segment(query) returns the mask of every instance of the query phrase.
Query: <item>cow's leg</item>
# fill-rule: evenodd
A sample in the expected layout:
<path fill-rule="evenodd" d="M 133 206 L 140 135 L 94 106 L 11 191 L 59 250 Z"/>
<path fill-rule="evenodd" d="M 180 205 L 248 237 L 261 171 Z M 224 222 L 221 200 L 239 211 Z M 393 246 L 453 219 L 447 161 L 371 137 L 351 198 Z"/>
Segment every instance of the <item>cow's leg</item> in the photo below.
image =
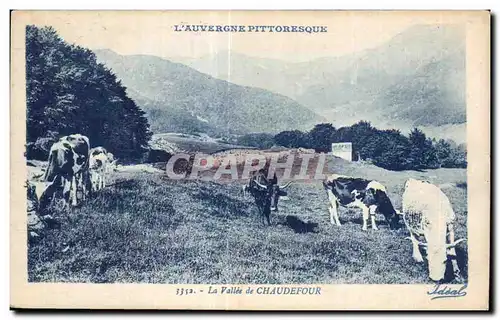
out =
<path fill-rule="evenodd" d="M 78 183 L 79 187 L 80 185 L 82 196 L 82 201 L 85 201 L 86 199 L 86 188 L 85 186 L 83 174 L 80 174 L 79 176 Z"/>
<path fill-rule="evenodd" d="M 268 226 L 272 225 L 271 224 L 270 219 L 270 213 L 269 211 L 266 215 Z"/>
<path fill-rule="evenodd" d="M 377 206 L 375 205 L 371 205 L 369 208 L 369 212 L 371 219 L 372 229 L 374 230 L 378 230 L 375 219 L 376 215 Z"/>
<path fill-rule="evenodd" d="M 259 207 L 258 209 L 259 213 L 259 216 L 263 225 L 265 226 L 265 214 L 262 208 Z"/>
<path fill-rule="evenodd" d="M 77 184 L 75 175 L 72 175 L 70 184 L 71 186 L 71 203 L 73 206 L 77 206 Z"/>
<path fill-rule="evenodd" d="M 458 265 L 456 251 L 455 247 L 451 247 L 447 249 L 447 253 L 451 258 L 451 259 L 454 275 L 457 279 L 461 277 L 460 271 Z M 448 243 L 454 243 L 455 241 L 455 237 L 453 224 L 449 224 L 447 225 L 448 233 Z"/>
<path fill-rule="evenodd" d="M 341 225 L 338 214 L 338 203 L 337 199 L 330 189 L 326 192 L 328 193 L 329 203 L 330 220 L 331 224 L 336 224 L 337 226 L 341 226 Z"/>
<path fill-rule="evenodd" d="M 72 200 L 72 182 L 71 180 L 66 178 L 67 177 L 63 177 L 62 176 L 61 181 L 63 187 L 62 194 L 63 206 L 63 210 L 67 210 L 70 208 L 70 204 Z M 55 197 L 53 197 L 53 201 Z"/>
<path fill-rule="evenodd" d="M 412 242 L 413 251 L 412 255 L 414 260 L 417 262 L 423 262 L 423 258 L 420 252 L 419 245 L 419 243 L 411 231 L 410 232 L 410 239 Z"/>
<path fill-rule="evenodd" d="M 362 216 L 363 222 L 362 230 L 365 231 L 367 230 L 367 225 L 369 217 L 370 211 L 369 207 L 365 206 L 362 206 L 362 210 L 363 212 Z"/>
<path fill-rule="evenodd" d="M 97 190 L 97 177 L 95 172 L 92 172 L 91 177 L 91 189 L 93 193 L 94 191 L 94 194 Z"/>
<path fill-rule="evenodd" d="M 330 218 L 331 225 L 332 224 L 336 224 L 337 226 L 341 226 L 338 213 L 338 204 L 336 203 L 334 204 L 329 206 Z"/>
<path fill-rule="evenodd" d="M 336 200 L 334 208 L 335 212 L 334 210 L 334 215 L 336 222 L 337 226 L 341 226 L 341 223 L 339 217 L 339 204 Z"/>

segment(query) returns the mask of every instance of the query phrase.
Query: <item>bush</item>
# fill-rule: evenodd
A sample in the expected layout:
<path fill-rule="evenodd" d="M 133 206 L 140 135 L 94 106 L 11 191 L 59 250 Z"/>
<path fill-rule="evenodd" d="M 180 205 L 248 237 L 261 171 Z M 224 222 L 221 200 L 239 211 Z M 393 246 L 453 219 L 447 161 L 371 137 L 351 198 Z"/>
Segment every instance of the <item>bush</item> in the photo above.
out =
<path fill-rule="evenodd" d="M 274 144 L 274 135 L 266 133 L 253 133 L 244 135 L 241 136 L 236 138 L 235 143 L 239 145 L 254 147 L 258 148 L 259 149 L 267 149 L 271 148 Z"/>
<path fill-rule="evenodd" d="M 464 144 L 458 146 L 452 141 L 441 140 L 437 142 L 426 137 L 425 133 L 417 128 L 413 129 L 408 137 L 402 135 L 399 130 L 379 130 L 366 121 L 361 121 L 353 125 L 336 129 L 330 124 L 318 124 L 310 132 L 292 131 L 283 131 L 275 136 L 274 140 L 278 145 L 290 148 L 313 148 L 317 152 L 331 152 L 331 143 L 344 142 L 352 142 L 353 151 L 357 160 L 369 160 L 376 165 L 391 170 L 418 170 L 442 167 L 453 168 L 463 168 L 467 167 L 466 154 L 466 148 Z"/>

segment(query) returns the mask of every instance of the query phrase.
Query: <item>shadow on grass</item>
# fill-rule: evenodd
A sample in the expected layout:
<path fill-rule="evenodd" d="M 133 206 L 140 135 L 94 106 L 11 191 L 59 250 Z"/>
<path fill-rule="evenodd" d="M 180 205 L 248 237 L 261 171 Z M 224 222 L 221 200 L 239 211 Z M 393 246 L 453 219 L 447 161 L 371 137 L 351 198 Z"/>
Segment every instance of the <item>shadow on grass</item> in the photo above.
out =
<path fill-rule="evenodd" d="M 456 184 L 456 187 L 467 190 L 467 182 L 460 182 Z"/>
<path fill-rule="evenodd" d="M 467 251 L 463 248 L 457 246 L 455 249 L 456 251 L 456 258 L 462 279 L 455 279 L 452 265 L 451 261 L 452 257 L 448 256 L 448 260 L 445 273 L 444 283 L 458 283 L 467 282 L 468 276 L 468 256 Z"/>
<path fill-rule="evenodd" d="M 316 228 L 318 227 L 318 223 L 309 222 L 305 222 L 295 216 L 291 215 L 287 215 L 285 221 L 283 224 L 289 227 L 294 230 L 295 233 L 318 233 L 317 229 Z"/>

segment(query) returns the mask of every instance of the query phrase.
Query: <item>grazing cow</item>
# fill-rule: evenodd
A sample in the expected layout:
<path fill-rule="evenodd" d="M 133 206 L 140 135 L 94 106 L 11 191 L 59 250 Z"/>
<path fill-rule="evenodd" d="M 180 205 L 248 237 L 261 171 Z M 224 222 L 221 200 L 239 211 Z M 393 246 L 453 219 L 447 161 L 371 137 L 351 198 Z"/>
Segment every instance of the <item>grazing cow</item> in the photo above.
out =
<path fill-rule="evenodd" d="M 323 185 L 328 194 L 330 218 L 331 224 L 341 225 L 338 214 L 338 210 L 339 204 L 345 207 L 357 207 L 363 209 L 363 223 L 362 230 L 366 231 L 369 217 L 371 217 L 371 221 L 372 229 L 376 230 L 378 229 L 375 222 L 375 216 L 377 212 L 382 213 L 391 229 L 397 228 L 399 224 L 399 217 L 388 196 L 386 188 L 380 183 L 376 181 L 337 175 L 334 174 L 323 181 Z"/>
<path fill-rule="evenodd" d="M 90 150 L 90 172 L 92 187 L 93 192 L 103 189 L 106 185 L 106 176 L 108 172 L 108 153 L 106 149 L 102 147 L 97 147 Z"/>
<path fill-rule="evenodd" d="M 278 186 L 278 181 L 275 173 L 272 179 L 267 179 L 268 171 L 265 169 L 261 169 L 253 174 L 249 181 L 249 185 L 243 188 L 244 193 L 247 191 L 253 195 L 264 225 L 265 225 L 265 218 L 270 226 L 270 211 L 278 211 L 278 201 L 280 196 L 285 196 L 288 194 L 284 190 L 290 185 L 291 181 L 282 186 Z"/>
<path fill-rule="evenodd" d="M 420 245 L 427 248 L 427 256 L 429 273 L 429 277 L 435 281 L 443 280 L 445 273 L 448 254 L 452 257 L 453 270 L 456 277 L 460 277 L 460 272 L 457 264 L 455 246 L 466 239 L 455 240 L 453 224 L 455 218 L 455 214 L 448 198 L 438 187 L 428 182 L 409 178 L 405 184 L 405 190 L 403 194 L 403 220 L 410 233 L 410 239 L 413 245 L 413 259 L 417 262 L 423 262 L 423 258 L 418 246 Z M 422 235 L 427 243 L 420 242 L 416 239 Z"/>
<path fill-rule="evenodd" d="M 78 205 L 78 198 L 77 194 L 80 189 L 82 193 L 82 201 L 86 198 L 90 189 L 89 164 L 89 154 L 90 146 L 88 137 L 78 134 L 73 134 L 68 136 L 63 137 L 53 144 L 50 150 L 47 169 L 44 176 L 44 181 L 50 183 L 45 192 L 50 191 L 49 196 L 57 195 L 59 188 L 62 193 L 62 197 L 67 205 L 71 204 L 74 206 Z"/>

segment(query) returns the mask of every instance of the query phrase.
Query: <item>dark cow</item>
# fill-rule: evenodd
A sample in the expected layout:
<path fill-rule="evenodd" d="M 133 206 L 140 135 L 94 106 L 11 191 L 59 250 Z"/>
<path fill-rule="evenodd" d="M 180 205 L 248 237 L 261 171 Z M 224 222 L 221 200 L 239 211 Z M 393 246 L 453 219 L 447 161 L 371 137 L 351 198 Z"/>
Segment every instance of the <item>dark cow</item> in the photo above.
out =
<path fill-rule="evenodd" d="M 278 186 L 278 180 L 275 173 L 272 179 L 267 179 L 268 170 L 262 169 L 253 174 L 253 175 L 250 179 L 248 186 L 244 186 L 244 192 L 247 191 L 253 195 L 264 225 L 266 220 L 269 226 L 270 224 L 270 211 L 278 211 L 278 201 L 280 196 L 285 196 L 288 194 L 284 190 L 290 185 L 291 181 L 282 186 Z"/>
<path fill-rule="evenodd" d="M 82 200 L 84 200 L 90 191 L 89 158 L 90 145 L 87 137 L 80 134 L 74 134 L 63 137 L 53 144 L 50 150 L 48 161 L 48 167 L 44 176 L 44 181 L 50 183 L 45 191 L 51 194 L 46 196 L 51 197 L 62 191 L 62 197 L 66 204 L 70 204 L 74 206 L 78 204 L 77 192 L 81 189 L 82 195 Z"/>
<path fill-rule="evenodd" d="M 330 220 L 332 224 L 341 225 L 338 214 L 338 206 L 339 204 L 345 207 L 357 207 L 363 209 L 363 230 L 367 230 L 368 218 L 371 216 L 372 229 L 376 230 L 378 229 L 375 222 L 375 214 L 378 212 L 383 214 L 391 229 L 397 228 L 399 224 L 399 216 L 393 206 L 387 194 L 387 190 L 383 185 L 376 181 L 337 175 L 332 175 L 322 182 L 327 192 L 330 204 L 329 208 L 330 214 Z"/>

